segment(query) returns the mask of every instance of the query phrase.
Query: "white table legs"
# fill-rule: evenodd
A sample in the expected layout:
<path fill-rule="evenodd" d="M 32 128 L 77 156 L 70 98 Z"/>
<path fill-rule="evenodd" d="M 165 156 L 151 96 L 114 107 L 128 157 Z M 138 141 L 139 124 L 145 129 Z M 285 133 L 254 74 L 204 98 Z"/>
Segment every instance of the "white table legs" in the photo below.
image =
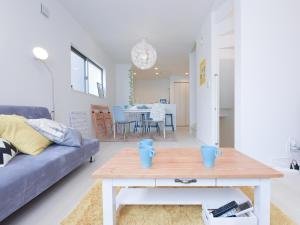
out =
<path fill-rule="evenodd" d="M 255 180 L 239 179 L 223 179 L 225 180 L 216 181 L 215 187 L 220 186 L 255 186 L 254 195 L 254 213 L 257 217 L 258 221 L 258 225 L 270 225 L 270 192 L 271 194 L 270 180 L 268 179 Z M 116 199 L 115 188 L 113 185 L 113 179 L 104 179 L 102 183 L 103 205 L 103 225 L 116 225 Z M 122 186 L 143 186 L 145 187 L 150 185 L 145 181 L 141 180 L 138 185 L 130 184 L 131 179 L 123 181 Z M 153 187 L 155 186 L 151 185 L 149 186 Z"/>
<path fill-rule="evenodd" d="M 103 225 L 116 225 L 116 203 L 115 188 L 113 187 L 112 180 L 110 179 L 104 179 L 102 183 L 102 188 L 103 208 Z"/>
<path fill-rule="evenodd" d="M 262 179 L 260 182 L 260 185 L 256 186 L 254 192 L 254 212 L 258 219 L 258 225 L 270 225 L 270 197 L 271 191 L 270 184 L 270 180 L 265 179 L 267 180 Z"/>

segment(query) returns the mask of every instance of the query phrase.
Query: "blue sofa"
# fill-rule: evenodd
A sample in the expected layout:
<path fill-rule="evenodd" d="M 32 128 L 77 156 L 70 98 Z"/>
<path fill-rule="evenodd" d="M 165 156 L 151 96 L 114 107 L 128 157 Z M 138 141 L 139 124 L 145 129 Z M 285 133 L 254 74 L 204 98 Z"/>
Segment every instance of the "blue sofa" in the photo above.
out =
<path fill-rule="evenodd" d="M 70 147 L 53 144 L 50 146 L 37 156 L 32 156 L 23 154 L 19 154 L 7 164 L 8 165 L 0 169 L 0 222 L 5 218 L 37 196 L 59 180 L 83 163 L 87 161 L 95 154 L 99 151 L 99 141 L 96 139 L 84 139 L 82 147 Z M 41 107 L 6 106 L 0 106 L 0 114 L 4 114 L 8 115 L 12 114 L 21 115 L 27 118 L 51 118 L 48 109 Z"/>

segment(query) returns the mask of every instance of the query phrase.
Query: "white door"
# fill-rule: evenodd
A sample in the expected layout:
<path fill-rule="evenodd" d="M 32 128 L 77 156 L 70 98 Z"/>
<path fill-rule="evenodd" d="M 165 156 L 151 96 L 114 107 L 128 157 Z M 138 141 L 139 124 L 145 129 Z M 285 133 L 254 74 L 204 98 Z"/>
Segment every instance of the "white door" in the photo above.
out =
<path fill-rule="evenodd" d="M 189 83 L 187 82 L 175 82 L 174 85 L 174 104 L 176 104 L 176 126 L 188 126 L 189 124 Z"/>

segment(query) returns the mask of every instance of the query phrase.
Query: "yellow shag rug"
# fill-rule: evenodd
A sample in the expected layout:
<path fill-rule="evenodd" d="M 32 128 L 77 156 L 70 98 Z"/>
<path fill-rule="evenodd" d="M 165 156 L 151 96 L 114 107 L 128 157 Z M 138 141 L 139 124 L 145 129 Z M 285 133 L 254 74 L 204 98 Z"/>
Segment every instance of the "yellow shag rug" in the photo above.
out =
<path fill-rule="evenodd" d="M 201 217 L 201 206 L 125 206 L 120 209 L 117 221 L 117 225 L 202 225 L 204 224 Z M 102 225 L 102 194 L 101 183 L 97 183 L 86 195 L 80 202 L 78 206 L 71 212 L 69 216 L 62 221 L 60 225 Z M 297 225 L 283 213 L 279 208 L 272 204 L 271 207 L 271 225 Z M 253 192 L 251 188 L 244 188 L 242 189 L 253 201 Z"/>

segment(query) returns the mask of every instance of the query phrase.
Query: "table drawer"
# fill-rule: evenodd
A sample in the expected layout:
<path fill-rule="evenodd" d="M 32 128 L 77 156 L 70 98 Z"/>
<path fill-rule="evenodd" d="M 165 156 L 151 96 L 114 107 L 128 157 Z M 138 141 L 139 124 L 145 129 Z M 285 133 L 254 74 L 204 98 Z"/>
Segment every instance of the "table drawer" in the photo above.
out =
<path fill-rule="evenodd" d="M 156 179 L 156 186 L 215 186 L 215 179 L 204 179 L 184 178 L 177 178 L 175 179 Z"/>

